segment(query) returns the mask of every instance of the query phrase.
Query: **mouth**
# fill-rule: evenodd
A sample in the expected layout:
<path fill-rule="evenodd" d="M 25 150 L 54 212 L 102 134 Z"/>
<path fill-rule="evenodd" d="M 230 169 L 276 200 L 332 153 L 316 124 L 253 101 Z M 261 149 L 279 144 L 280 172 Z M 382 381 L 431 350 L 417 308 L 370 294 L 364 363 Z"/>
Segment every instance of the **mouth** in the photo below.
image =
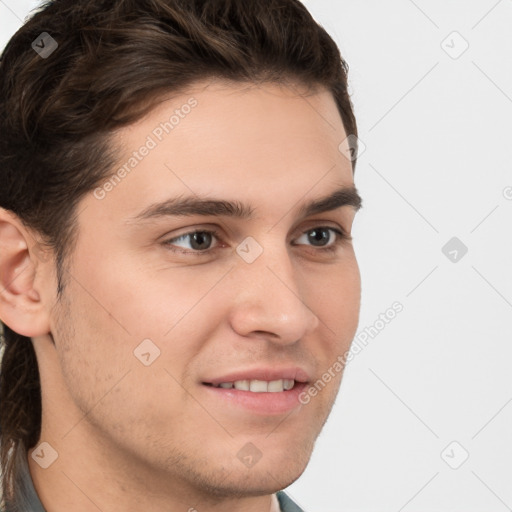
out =
<path fill-rule="evenodd" d="M 216 385 L 212 383 L 202 383 L 205 385 L 225 389 L 233 389 L 255 393 L 262 393 L 266 392 L 273 393 L 292 390 L 295 386 L 297 382 L 293 379 L 282 379 L 267 381 L 254 379 L 252 380 L 245 379 L 243 380 L 237 380 L 233 382 L 222 382 Z"/>
<path fill-rule="evenodd" d="M 218 403 L 220 408 L 229 406 L 230 411 L 237 410 L 246 413 L 269 416 L 289 413 L 302 405 L 298 398 L 308 384 L 310 378 L 305 371 L 295 368 L 280 370 L 265 369 L 249 372 L 234 374 L 209 380 L 201 383 L 209 398 Z"/>

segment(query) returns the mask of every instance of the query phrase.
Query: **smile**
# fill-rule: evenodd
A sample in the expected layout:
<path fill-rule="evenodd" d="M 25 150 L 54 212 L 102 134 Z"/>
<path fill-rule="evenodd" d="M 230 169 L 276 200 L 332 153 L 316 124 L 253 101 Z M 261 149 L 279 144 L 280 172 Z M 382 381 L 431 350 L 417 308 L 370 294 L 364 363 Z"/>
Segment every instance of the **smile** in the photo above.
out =
<path fill-rule="evenodd" d="M 243 391 L 248 391 L 256 393 L 267 392 L 281 392 L 291 390 L 294 386 L 296 382 L 292 379 L 281 379 L 269 381 L 259 380 L 254 379 L 250 380 L 244 379 L 246 380 L 237 380 L 233 382 L 223 382 L 213 387 L 219 387 L 225 389 L 235 389 Z"/>

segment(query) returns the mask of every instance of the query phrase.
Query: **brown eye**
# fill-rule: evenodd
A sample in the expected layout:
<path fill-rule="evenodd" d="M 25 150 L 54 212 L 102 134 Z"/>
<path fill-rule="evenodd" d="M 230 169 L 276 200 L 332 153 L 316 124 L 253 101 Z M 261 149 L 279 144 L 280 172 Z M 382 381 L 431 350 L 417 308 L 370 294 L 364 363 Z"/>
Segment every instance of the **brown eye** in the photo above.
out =
<path fill-rule="evenodd" d="M 214 238 L 218 238 L 218 234 L 216 231 L 202 230 L 196 230 L 165 241 L 164 244 L 170 249 L 177 252 L 201 254 L 212 250 L 211 245 Z M 184 240 L 190 247 L 185 247 L 183 251 L 173 248 L 179 243 L 183 242 Z"/>

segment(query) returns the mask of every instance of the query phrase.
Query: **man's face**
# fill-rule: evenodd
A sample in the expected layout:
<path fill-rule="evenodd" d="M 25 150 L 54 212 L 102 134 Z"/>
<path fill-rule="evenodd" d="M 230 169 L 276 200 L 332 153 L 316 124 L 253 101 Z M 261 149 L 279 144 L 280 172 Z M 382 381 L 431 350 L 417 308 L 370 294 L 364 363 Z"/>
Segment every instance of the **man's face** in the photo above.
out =
<path fill-rule="evenodd" d="M 231 85 L 214 82 L 164 102 L 141 121 L 115 134 L 125 151 L 116 170 L 129 162 L 135 150 L 140 155 L 110 182 L 85 197 L 78 206 L 79 236 L 69 267 L 63 299 L 52 312 L 51 328 L 66 390 L 57 397 L 62 409 L 80 411 L 80 424 L 69 426 L 66 442 L 81 442 L 86 434 L 91 451 L 100 446 L 111 462 L 143 469 L 154 478 L 226 496 L 238 489 L 247 494 L 271 493 L 290 484 L 304 471 L 315 441 L 331 409 L 342 378 L 339 370 L 306 405 L 298 401 L 299 393 L 315 383 L 348 349 L 357 328 L 360 303 L 360 276 L 351 240 L 343 240 L 336 232 L 340 229 L 350 233 L 356 210 L 349 205 L 305 216 L 301 207 L 354 184 L 350 161 L 337 148 L 346 137 L 333 97 L 325 90 L 301 99 L 290 87 Z M 207 216 L 196 213 L 170 215 L 170 208 L 154 206 L 178 198 L 233 201 L 253 211 L 251 218 L 231 215 L 228 209 Z M 168 133 L 160 126 L 174 115 Z"/>

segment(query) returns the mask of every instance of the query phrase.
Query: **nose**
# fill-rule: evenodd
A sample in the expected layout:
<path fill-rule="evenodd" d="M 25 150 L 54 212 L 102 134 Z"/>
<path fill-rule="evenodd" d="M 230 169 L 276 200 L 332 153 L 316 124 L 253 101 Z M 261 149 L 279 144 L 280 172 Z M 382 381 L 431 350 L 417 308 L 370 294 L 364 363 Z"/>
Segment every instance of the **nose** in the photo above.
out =
<path fill-rule="evenodd" d="M 246 337 L 261 337 L 283 345 L 293 344 L 317 328 L 319 321 L 318 317 L 304 295 L 305 286 L 301 287 L 299 276 L 293 265 L 285 248 L 266 250 L 253 262 L 238 261 L 237 266 L 231 274 L 231 290 L 234 295 L 230 312 L 230 322 L 233 329 L 240 335 Z"/>

